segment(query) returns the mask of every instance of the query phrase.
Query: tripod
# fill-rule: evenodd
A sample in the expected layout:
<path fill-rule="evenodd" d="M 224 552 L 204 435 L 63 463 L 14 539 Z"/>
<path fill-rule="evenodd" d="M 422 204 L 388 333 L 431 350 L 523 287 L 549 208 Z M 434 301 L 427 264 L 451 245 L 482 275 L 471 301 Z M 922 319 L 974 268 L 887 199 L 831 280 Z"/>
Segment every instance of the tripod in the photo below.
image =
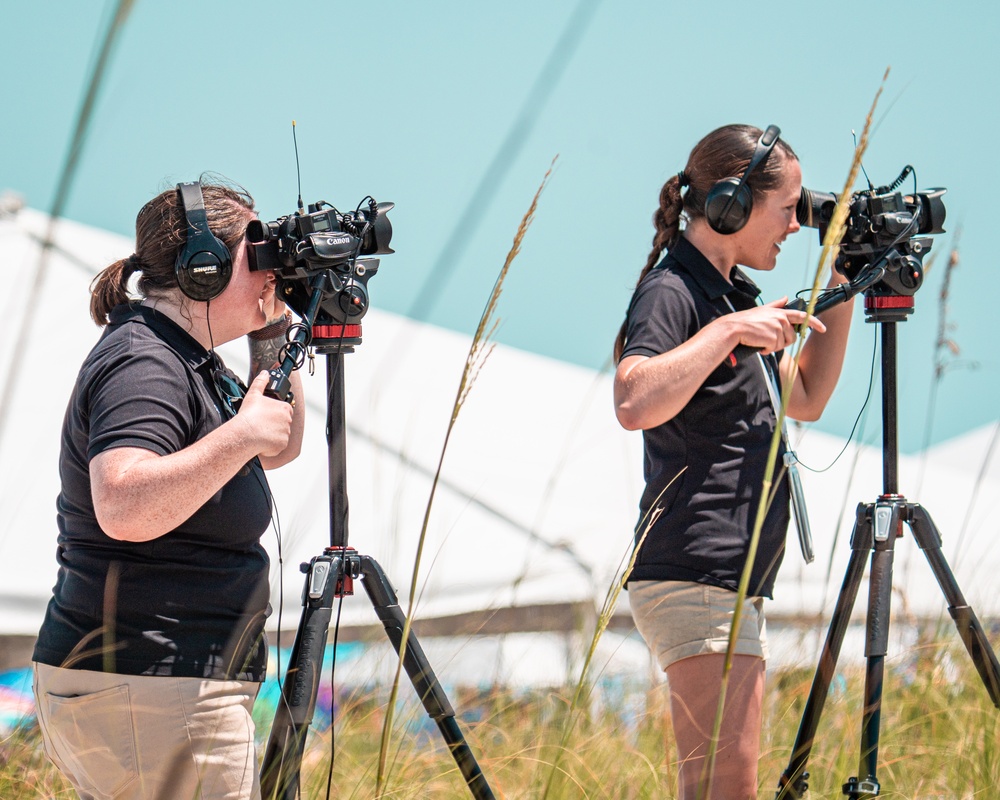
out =
<path fill-rule="evenodd" d="M 968 605 L 942 553 L 939 533 L 926 509 L 898 494 L 897 391 L 897 362 L 896 323 L 903 321 L 914 309 L 912 296 L 866 294 L 866 321 L 881 324 L 882 346 L 881 354 L 883 450 L 883 493 L 875 502 L 858 504 L 851 540 L 851 557 L 803 713 L 789 764 L 780 778 L 776 800 L 800 800 L 808 790 L 808 773 L 805 769 L 863 575 L 866 556 L 871 551 L 871 561 L 865 645 L 866 669 L 858 776 L 850 777 L 842 788 L 843 796 L 855 800 L 866 800 L 880 794 L 877 772 L 882 689 L 888 640 L 894 547 L 905 522 L 925 556 L 946 599 L 957 630 L 995 706 L 1000 707 L 1000 664 L 972 608 Z"/>
<path fill-rule="evenodd" d="M 405 617 L 393 588 L 379 563 L 347 545 L 348 505 L 346 487 L 346 433 L 343 370 L 343 354 L 360 342 L 361 325 L 313 325 L 328 282 L 321 272 L 313 281 L 309 305 L 290 342 L 298 342 L 298 353 L 304 353 L 307 339 L 314 342 L 316 351 L 326 356 L 327 380 L 327 426 L 331 544 L 301 569 L 306 574 L 301 616 L 261 768 L 261 789 L 264 800 L 295 800 L 298 794 L 301 763 L 307 734 L 314 713 L 334 600 L 353 593 L 353 581 L 360 578 L 374 609 L 398 655 L 403 645 Z M 480 800 L 493 800 L 494 796 L 455 719 L 455 712 L 412 631 L 406 639 L 403 665 L 428 715 L 435 721 L 473 796 Z M 288 399 L 290 372 L 297 367 L 296 348 L 287 351 L 281 365 L 272 370 L 268 393 L 280 399 Z"/>

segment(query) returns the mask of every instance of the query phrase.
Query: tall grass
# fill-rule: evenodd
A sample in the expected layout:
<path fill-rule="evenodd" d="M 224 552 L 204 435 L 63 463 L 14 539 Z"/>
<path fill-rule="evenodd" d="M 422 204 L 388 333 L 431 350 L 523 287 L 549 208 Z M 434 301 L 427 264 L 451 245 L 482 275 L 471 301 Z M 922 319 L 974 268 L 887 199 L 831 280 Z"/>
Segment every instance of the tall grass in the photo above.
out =
<path fill-rule="evenodd" d="M 589 798 L 640 800 L 675 797 L 677 769 L 664 687 L 644 685 L 638 675 L 627 706 L 597 691 L 575 713 L 575 723 L 567 728 L 566 719 L 571 710 L 575 686 L 536 691 L 457 689 L 454 699 L 470 742 L 498 797 L 540 800 L 543 789 L 537 781 L 539 769 L 558 763 L 557 775 L 546 791 L 550 800 Z M 890 664 L 884 694 L 879 774 L 883 797 L 898 800 L 988 800 L 1000 796 L 1000 719 L 956 635 L 923 645 Z M 842 670 L 833 685 L 810 761 L 811 797 L 840 797 L 842 784 L 857 773 L 864 677 L 860 666 Z M 469 791 L 439 735 L 428 729 L 417 700 L 397 712 L 408 724 L 393 753 L 394 766 L 382 796 L 396 800 L 470 797 Z M 379 692 L 366 691 L 344 699 L 335 724 L 337 755 L 333 773 L 334 797 L 367 800 L 375 796 L 375 781 L 385 707 Z M 773 798 L 779 775 L 786 766 L 812 676 L 810 668 L 774 672 L 769 678 L 765 697 L 759 798 Z M 37 731 L 27 729 L 0 742 L 0 798 L 74 798 L 73 792 L 43 756 Z M 331 731 L 312 732 L 303 761 L 302 800 L 325 797 Z"/>

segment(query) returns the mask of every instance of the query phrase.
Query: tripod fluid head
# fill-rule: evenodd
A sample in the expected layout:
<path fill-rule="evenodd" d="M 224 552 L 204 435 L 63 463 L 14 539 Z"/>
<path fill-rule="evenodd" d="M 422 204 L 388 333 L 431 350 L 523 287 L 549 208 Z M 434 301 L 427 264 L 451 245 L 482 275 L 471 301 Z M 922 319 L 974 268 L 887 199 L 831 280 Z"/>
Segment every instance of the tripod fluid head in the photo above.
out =
<path fill-rule="evenodd" d="M 321 354 L 336 353 L 350 353 L 362 343 L 360 321 L 369 308 L 368 280 L 377 272 L 380 260 L 376 258 L 358 258 L 348 273 L 335 269 L 320 269 L 308 276 L 308 281 L 278 277 L 278 293 L 287 305 L 303 317 L 303 323 L 309 326 L 308 344 Z"/>

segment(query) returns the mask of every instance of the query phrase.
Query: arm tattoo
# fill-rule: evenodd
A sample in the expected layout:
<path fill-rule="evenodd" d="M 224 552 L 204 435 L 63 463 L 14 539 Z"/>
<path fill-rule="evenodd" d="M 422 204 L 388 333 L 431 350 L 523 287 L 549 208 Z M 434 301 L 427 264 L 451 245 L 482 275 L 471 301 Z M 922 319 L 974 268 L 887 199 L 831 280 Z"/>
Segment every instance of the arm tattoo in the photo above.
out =
<path fill-rule="evenodd" d="M 286 341 L 284 335 L 272 339 L 260 340 L 248 339 L 250 354 L 250 381 L 263 370 L 269 370 L 278 364 L 280 351 Z"/>

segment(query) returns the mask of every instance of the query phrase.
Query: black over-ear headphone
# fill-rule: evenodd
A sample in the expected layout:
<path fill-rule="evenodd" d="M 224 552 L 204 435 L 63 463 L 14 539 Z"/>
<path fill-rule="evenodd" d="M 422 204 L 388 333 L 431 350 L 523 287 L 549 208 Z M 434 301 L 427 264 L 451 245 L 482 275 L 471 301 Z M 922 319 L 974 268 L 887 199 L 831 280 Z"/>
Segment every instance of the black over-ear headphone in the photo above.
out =
<path fill-rule="evenodd" d="M 178 183 L 177 188 L 187 223 L 187 234 L 185 244 L 178 254 L 175 264 L 175 275 L 179 287 L 186 296 L 197 301 L 206 301 L 216 298 L 224 291 L 230 280 L 232 272 L 232 256 L 227 246 L 210 231 L 208 224 L 200 182 Z"/>
<path fill-rule="evenodd" d="M 777 126 L 769 125 L 758 141 L 753 155 L 741 178 L 729 177 L 715 183 L 709 191 L 705 203 L 705 216 L 712 229 L 721 234 L 732 234 L 744 227 L 750 217 L 753 205 L 753 192 L 746 182 L 753 170 L 765 162 L 775 145 L 780 135 L 780 130 Z"/>

